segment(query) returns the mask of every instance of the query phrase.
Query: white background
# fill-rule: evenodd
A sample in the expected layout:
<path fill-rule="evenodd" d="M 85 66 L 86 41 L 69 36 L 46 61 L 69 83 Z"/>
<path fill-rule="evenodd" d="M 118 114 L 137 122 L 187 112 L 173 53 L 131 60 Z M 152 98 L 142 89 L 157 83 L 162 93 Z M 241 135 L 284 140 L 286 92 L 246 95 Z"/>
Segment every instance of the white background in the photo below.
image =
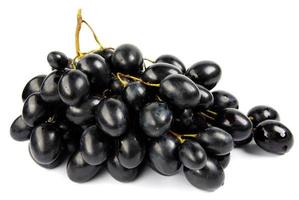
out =
<path fill-rule="evenodd" d="M 299 166 L 298 161 L 298 108 L 299 28 L 299 5 L 294 1 L 257 0 L 243 1 L 238 0 L 180 1 L 153 1 L 115 1 L 111 0 L 101 1 L 66 1 L 50 0 L 46 1 L 16 0 L 0 2 L 0 53 L 1 58 L 0 67 L 1 71 L 0 86 L 1 95 L 0 104 L 1 129 L 0 140 L 1 159 L 0 168 L 0 199 L 141 199 L 230 199 L 282 199 L 289 195 L 298 197 Z M 61 50 L 71 57 L 75 56 L 74 41 L 74 33 L 76 22 L 76 10 L 83 7 L 83 16 L 94 28 L 105 45 L 115 47 L 123 43 L 131 43 L 137 45 L 146 57 L 154 59 L 161 54 L 168 53 L 178 56 L 189 66 L 196 61 L 207 59 L 215 61 L 222 67 L 223 73 L 222 79 L 216 89 L 224 89 L 236 95 L 240 102 L 240 109 L 246 113 L 251 107 L 260 104 L 271 105 L 280 112 L 282 122 L 290 128 L 295 136 L 295 144 L 291 152 L 283 156 L 274 156 L 263 152 L 253 146 L 243 150 L 238 148 L 232 152 L 231 162 L 226 171 L 226 178 L 224 186 L 212 193 L 200 191 L 190 185 L 181 174 L 171 177 L 163 177 L 149 170 L 133 183 L 124 184 L 115 181 L 106 172 L 91 182 L 84 184 L 77 184 L 70 181 L 66 175 L 64 166 L 51 170 L 42 169 L 32 161 L 28 153 L 28 142 L 16 142 L 10 138 L 9 129 L 12 122 L 21 112 L 22 107 L 21 94 L 23 87 L 30 78 L 36 75 L 51 72 L 46 60 L 47 53 L 53 50 Z M 89 50 L 96 47 L 90 35 L 86 30 L 80 39 L 84 49 Z"/>

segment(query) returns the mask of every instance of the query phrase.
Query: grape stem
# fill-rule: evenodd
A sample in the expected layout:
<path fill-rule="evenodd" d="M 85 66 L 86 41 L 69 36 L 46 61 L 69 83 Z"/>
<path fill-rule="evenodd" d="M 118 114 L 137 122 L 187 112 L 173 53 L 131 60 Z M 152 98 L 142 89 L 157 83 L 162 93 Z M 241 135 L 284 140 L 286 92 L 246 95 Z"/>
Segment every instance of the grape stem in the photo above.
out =
<path fill-rule="evenodd" d="M 161 100 L 160 96 L 156 95 L 156 99 L 160 102 L 162 102 L 162 98 Z"/>
<path fill-rule="evenodd" d="M 146 62 L 144 62 L 143 69 L 144 70 L 149 66 L 155 63 L 152 59 L 144 58 L 143 59 L 143 60 L 148 62 L 149 63 L 148 66 Z"/>
<path fill-rule="evenodd" d="M 169 133 L 170 133 L 178 139 L 178 140 L 181 144 L 185 142 L 185 138 L 184 140 L 181 135 L 172 131 L 169 131 Z"/>
<path fill-rule="evenodd" d="M 208 110 L 205 111 L 215 116 L 217 116 L 219 114 L 215 112 L 208 109 Z"/>
<path fill-rule="evenodd" d="M 103 50 L 104 48 L 104 47 L 99 40 L 98 37 L 93 29 L 89 24 L 89 23 L 84 20 L 83 19 L 82 15 L 82 11 L 80 8 L 77 13 L 77 23 L 75 36 L 75 40 L 76 50 L 77 56 L 82 56 L 82 54 L 83 54 L 80 49 L 80 33 L 82 25 L 83 24 L 85 24 L 89 29 L 92 32 L 94 39 L 99 46 L 99 50 Z"/>
<path fill-rule="evenodd" d="M 92 27 L 88 22 L 83 19 L 82 14 L 82 9 L 78 9 L 77 14 L 77 22 L 75 34 L 75 41 L 76 55 L 74 59 L 73 58 L 71 64 L 73 69 L 76 69 L 76 63 L 78 60 L 86 55 L 93 53 L 97 51 L 102 51 L 106 49 L 111 49 L 114 50 L 114 48 L 108 47 L 110 48 L 105 48 L 101 42 L 100 41 L 96 33 Z M 80 34 L 82 26 L 82 24 L 85 24 L 91 32 L 93 35 L 95 42 L 98 44 L 99 48 L 97 49 L 86 52 L 82 52 L 80 46 Z M 131 78 L 131 79 L 140 81 L 141 82 L 146 85 L 155 87 L 159 87 L 161 85 L 157 84 L 153 84 L 142 81 L 142 80 L 132 76 L 126 78 Z M 150 62 L 151 64 L 155 62 L 154 61 L 150 59 L 146 58 L 144 58 L 144 60 Z M 119 80 L 124 84 L 122 85 L 127 85 L 127 82 L 123 81 L 120 78 Z M 145 67 L 147 66 L 143 66 L 143 69 L 147 68 Z"/>
<path fill-rule="evenodd" d="M 185 142 L 186 140 L 186 138 L 194 138 L 199 134 L 180 134 L 170 130 L 169 133 L 170 133 L 176 137 L 181 144 Z"/>
<path fill-rule="evenodd" d="M 72 65 L 74 69 L 76 68 L 75 64 L 76 60 L 80 59 L 81 58 L 87 54 L 89 54 L 99 50 L 101 51 L 105 49 L 101 42 L 99 41 L 98 37 L 93 29 L 89 23 L 84 20 L 83 19 L 82 15 L 82 11 L 80 8 L 77 12 L 77 22 L 75 36 L 75 40 L 76 56 L 73 60 Z M 82 26 L 82 24 L 85 24 L 89 29 L 92 32 L 94 39 L 98 45 L 99 47 L 98 49 L 90 51 L 91 52 L 82 52 L 80 48 L 80 33 Z"/>
<path fill-rule="evenodd" d="M 160 87 L 160 84 L 156 84 L 150 83 L 144 81 L 140 78 L 125 74 L 118 72 L 116 74 L 117 79 L 118 79 L 121 83 L 124 87 L 128 85 L 128 82 L 123 80 L 122 78 L 126 78 L 136 81 L 138 81 L 145 85 L 153 87 Z"/>
<path fill-rule="evenodd" d="M 152 64 L 156 63 L 151 59 L 145 58 L 144 58 L 142 59 L 149 62 Z"/>
<path fill-rule="evenodd" d="M 215 119 L 215 118 L 211 116 L 204 112 L 199 112 L 198 114 L 204 117 L 205 118 L 209 119 L 214 121 Z"/>
<path fill-rule="evenodd" d="M 56 121 L 56 116 L 54 113 L 54 115 L 48 118 L 47 122 L 50 123 L 55 123 Z"/>

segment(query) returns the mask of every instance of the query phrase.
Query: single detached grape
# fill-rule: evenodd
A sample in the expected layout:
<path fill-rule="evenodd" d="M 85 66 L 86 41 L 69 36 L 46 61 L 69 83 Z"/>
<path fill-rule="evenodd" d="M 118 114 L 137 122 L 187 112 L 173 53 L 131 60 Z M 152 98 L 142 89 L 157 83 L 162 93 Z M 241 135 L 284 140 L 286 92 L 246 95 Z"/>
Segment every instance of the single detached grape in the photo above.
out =
<path fill-rule="evenodd" d="M 277 154 L 284 154 L 288 152 L 292 147 L 294 142 L 293 136 L 290 130 L 280 122 L 273 120 L 267 120 L 262 122 L 256 127 L 256 128 L 254 132 L 254 139 L 257 145 L 263 149 L 269 152 Z"/>

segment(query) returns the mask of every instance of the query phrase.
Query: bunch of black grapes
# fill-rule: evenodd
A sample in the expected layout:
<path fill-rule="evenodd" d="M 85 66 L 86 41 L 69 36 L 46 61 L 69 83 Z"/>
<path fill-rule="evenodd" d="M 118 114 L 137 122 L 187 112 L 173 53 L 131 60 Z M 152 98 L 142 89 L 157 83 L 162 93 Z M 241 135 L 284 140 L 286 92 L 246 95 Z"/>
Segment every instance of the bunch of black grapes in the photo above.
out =
<path fill-rule="evenodd" d="M 277 154 L 283 154 L 291 149 L 293 142 L 293 137 L 288 128 L 279 122 L 279 115 L 273 108 L 266 106 L 257 106 L 251 109 L 247 116 L 238 110 L 238 101 L 232 94 L 220 90 L 211 92 L 218 82 L 221 76 L 221 69 L 216 63 L 209 61 L 199 61 L 186 70 L 184 65 L 177 57 L 170 55 L 163 55 L 156 59 L 150 66 L 146 67 L 142 54 L 138 48 L 129 44 L 124 44 L 115 49 L 106 49 L 87 54 L 76 61 L 72 61 L 61 52 L 50 52 L 47 58 L 53 71 L 48 75 L 40 75 L 33 78 L 27 83 L 21 96 L 24 102 L 22 113 L 11 125 L 10 134 L 17 141 L 29 140 L 29 152 L 33 160 L 39 165 L 46 168 L 54 168 L 67 159 L 67 175 L 74 182 L 85 182 L 96 176 L 103 168 L 107 168 L 112 177 L 121 182 L 127 182 L 135 180 L 145 166 L 149 166 L 158 173 L 167 176 L 175 175 L 182 170 L 187 180 L 195 187 L 206 190 L 215 190 L 224 184 L 224 169 L 230 161 L 230 153 L 234 147 L 241 147 L 254 140 L 257 145 L 266 151 Z"/>

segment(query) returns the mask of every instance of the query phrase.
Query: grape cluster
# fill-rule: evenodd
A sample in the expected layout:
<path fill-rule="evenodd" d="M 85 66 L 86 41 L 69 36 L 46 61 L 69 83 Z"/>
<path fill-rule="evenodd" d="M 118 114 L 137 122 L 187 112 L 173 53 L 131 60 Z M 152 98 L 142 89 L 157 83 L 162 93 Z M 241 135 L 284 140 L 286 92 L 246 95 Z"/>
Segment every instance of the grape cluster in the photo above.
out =
<path fill-rule="evenodd" d="M 55 51 L 49 53 L 47 59 L 52 70 L 50 74 L 36 76 L 27 83 L 21 95 L 24 103 L 22 113 L 11 125 L 10 132 L 12 138 L 18 141 L 29 140 L 29 153 L 33 160 L 40 166 L 51 169 L 56 167 L 67 159 L 67 175 L 74 182 L 87 182 L 98 174 L 105 167 L 114 179 L 123 182 L 129 182 L 135 180 L 143 169 L 148 166 L 162 175 L 169 176 L 177 174 L 182 170 L 187 180 L 197 188 L 205 190 L 215 190 L 224 184 L 224 170 L 230 162 L 230 153 L 234 147 L 241 147 L 254 140 L 257 145 L 266 151 L 277 154 L 283 154 L 289 151 L 293 144 L 293 136 L 289 129 L 280 122 L 278 112 L 273 108 L 266 106 L 257 106 L 252 108 L 246 116 L 238 110 L 239 102 L 235 96 L 225 91 L 217 90 L 211 91 L 219 81 L 221 76 L 221 69 L 215 62 L 207 61 L 198 62 L 186 69 L 184 65 L 177 57 L 170 55 L 162 55 L 148 65 L 141 52 L 136 46 L 129 44 L 123 44 L 115 49 L 106 48 L 88 53 L 74 59 L 69 59 L 65 54 Z"/>

